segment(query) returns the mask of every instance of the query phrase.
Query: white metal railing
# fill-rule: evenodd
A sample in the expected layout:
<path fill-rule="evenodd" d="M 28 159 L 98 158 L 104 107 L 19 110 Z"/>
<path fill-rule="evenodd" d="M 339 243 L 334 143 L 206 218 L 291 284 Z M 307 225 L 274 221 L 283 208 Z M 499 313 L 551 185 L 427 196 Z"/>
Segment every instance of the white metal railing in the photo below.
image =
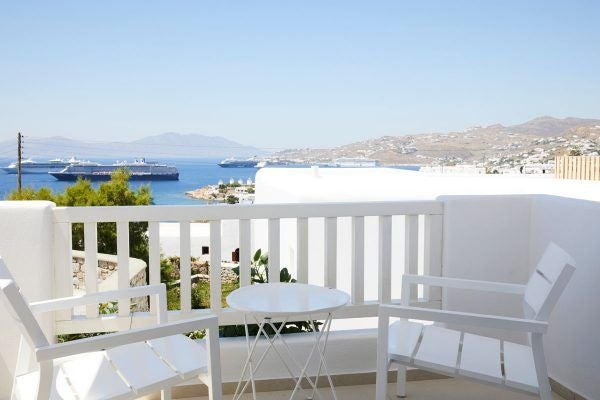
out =
<path fill-rule="evenodd" d="M 296 273 L 298 282 L 309 282 L 309 219 L 324 218 L 324 267 L 323 274 L 325 287 L 337 287 L 338 250 L 338 218 L 351 218 L 351 237 L 346 238 L 350 244 L 351 303 L 337 314 L 336 318 L 348 318 L 376 316 L 377 304 L 393 302 L 392 293 L 392 216 L 404 216 L 403 272 L 417 274 L 419 262 L 423 267 L 422 272 L 428 275 L 441 275 L 443 203 L 438 201 L 400 201 L 394 202 L 232 205 L 228 206 L 155 206 L 109 207 L 58 207 L 54 209 L 55 235 L 54 239 L 55 297 L 72 296 L 71 247 L 71 224 L 84 223 L 84 237 L 86 273 L 85 285 L 88 293 L 97 292 L 97 223 L 116 222 L 117 232 L 118 288 L 129 287 L 129 223 L 147 221 L 149 240 L 149 284 L 160 283 L 160 222 L 178 222 L 180 226 L 180 311 L 171 311 L 169 317 L 175 319 L 211 312 L 218 314 L 221 325 L 241 323 L 241 315 L 221 306 L 221 222 L 225 220 L 239 220 L 240 285 L 250 285 L 252 220 L 268 220 L 269 274 L 272 280 L 279 280 L 280 256 L 281 219 L 296 219 Z M 190 261 L 191 251 L 190 223 L 207 221 L 210 225 L 210 265 L 220 268 L 210 268 L 210 309 L 191 309 L 192 294 Z M 72 310 L 56 314 L 56 333 L 65 333 L 121 330 L 129 326 L 129 300 L 123 298 L 119 303 L 119 316 L 100 316 L 96 307 L 88 307 L 85 316 L 74 316 Z M 365 301 L 365 242 L 378 240 L 378 293 L 376 301 Z M 365 235 L 365 217 L 376 217 L 378 226 L 378 239 Z M 152 322 L 151 315 L 156 309 L 152 300 L 150 313 L 141 313 L 134 318 L 134 326 Z M 440 300 L 440 292 L 424 292 L 425 300 Z M 411 289 L 410 297 L 413 302 L 418 300 L 417 289 Z"/>

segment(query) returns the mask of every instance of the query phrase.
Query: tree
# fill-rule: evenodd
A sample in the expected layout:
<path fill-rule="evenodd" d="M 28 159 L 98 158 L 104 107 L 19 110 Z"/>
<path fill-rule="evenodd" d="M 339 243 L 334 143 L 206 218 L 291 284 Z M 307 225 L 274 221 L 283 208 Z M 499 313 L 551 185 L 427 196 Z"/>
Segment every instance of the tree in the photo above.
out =
<path fill-rule="evenodd" d="M 239 198 L 233 195 L 228 195 L 225 200 L 226 203 L 229 204 L 235 204 L 239 203 Z"/>
<path fill-rule="evenodd" d="M 581 156 L 582 154 L 581 150 L 579 149 L 570 149 L 569 154 L 569 156 Z"/>
<path fill-rule="evenodd" d="M 53 201 L 58 206 L 113 206 L 146 205 L 153 204 L 149 185 L 143 185 L 132 191 L 129 181 L 130 173 L 125 169 L 119 169 L 112 174 L 110 180 L 100 184 L 96 190 L 88 179 L 78 179 L 76 183 L 65 188 L 64 192 L 54 193 L 49 187 L 43 187 L 38 190 L 31 188 L 25 188 L 20 193 L 15 190 L 6 197 L 10 200 L 44 200 Z M 141 259 L 148 262 L 148 249 L 147 222 L 131 222 L 129 226 L 130 256 Z M 108 254 L 116 254 L 116 223 L 98 223 L 98 252 Z M 84 241 L 83 224 L 72 224 L 73 250 L 84 250 Z"/>

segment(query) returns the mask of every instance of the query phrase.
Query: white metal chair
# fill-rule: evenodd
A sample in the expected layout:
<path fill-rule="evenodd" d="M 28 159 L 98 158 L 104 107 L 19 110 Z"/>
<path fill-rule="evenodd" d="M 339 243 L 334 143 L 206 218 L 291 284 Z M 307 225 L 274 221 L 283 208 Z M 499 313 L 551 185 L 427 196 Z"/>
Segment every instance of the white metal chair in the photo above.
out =
<path fill-rule="evenodd" d="M 404 275 L 402 283 L 402 305 L 380 305 L 379 313 L 376 400 L 384 400 L 387 395 L 387 373 L 391 363 L 398 363 L 397 395 L 403 398 L 406 394 L 406 367 L 410 366 L 508 388 L 513 390 L 536 394 L 543 400 L 551 399 L 551 394 L 544 354 L 542 338 L 548 327 L 548 317 L 575 270 L 575 263 L 569 255 L 552 242 L 547 248 L 536 269 L 526 285 L 425 276 Z M 410 284 L 422 284 L 435 286 L 522 295 L 525 319 L 414 307 L 408 305 Z M 508 330 L 529 333 L 530 347 L 506 341 L 442 327 L 438 325 L 424 325 L 407 319 L 434 321 L 438 323 Z M 401 318 L 390 325 L 389 317 Z"/>
<path fill-rule="evenodd" d="M 12 399 L 40 400 L 55 399 L 130 399 L 161 390 L 163 399 L 170 399 L 170 387 L 196 377 L 208 385 L 210 399 L 218 400 L 222 398 L 217 316 L 210 316 L 167 323 L 166 290 L 164 284 L 136 287 L 123 290 L 101 292 L 80 296 L 30 303 L 26 302 L 4 262 L 0 259 L 0 297 L 22 333 L 13 386 Z M 135 329 L 58 344 L 50 344 L 33 314 L 67 309 L 77 306 L 100 303 L 118 299 L 153 295 L 157 297 L 157 326 Z M 181 333 L 207 328 L 207 337 L 201 345 Z M 39 366 L 30 368 L 31 361 Z"/>

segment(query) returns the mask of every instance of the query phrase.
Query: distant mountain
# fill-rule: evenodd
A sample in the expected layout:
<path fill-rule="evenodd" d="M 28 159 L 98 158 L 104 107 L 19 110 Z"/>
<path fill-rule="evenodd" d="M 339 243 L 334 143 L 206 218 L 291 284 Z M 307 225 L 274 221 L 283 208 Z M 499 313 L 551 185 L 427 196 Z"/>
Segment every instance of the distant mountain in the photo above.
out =
<path fill-rule="evenodd" d="M 244 149 L 253 151 L 257 151 L 259 149 L 252 148 L 227 139 L 222 137 L 214 136 L 208 136 L 196 134 L 182 134 L 173 132 L 169 132 L 158 135 L 145 137 L 131 142 L 135 144 L 162 145 L 188 146 L 196 148 L 211 148 Z"/>
<path fill-rule="evenodd" d="M 547 116 L 543 116 L 531 120 L 522 124 L 506 127 L 511 132 L 527 135 L 542 136 L 542 137 L 555 136 L 561 136 L 565 135 L 575 128 L 600 126 L 600 119 L 586 119 L 570 117 L 562 119 Z"/>
<path fill-rule="evenodd" d="M 264 156 L 269 153 L 256 147 L 248 146 L 217 136 L 208 136 L 196 134 L 183 134 L 171 132 L 126 142 L 87 141 L 62 137 L 38 138 L 30 138 L 26 136 L 24 140 L 24 157 L 36 159 L 65 158 L 75 156 L 79 158 L 96 159 L 126 159 L 130 160 L 143 157 L 154 160 L 173 158 L 214 158 Z M 16 144 L 14 140 L 0 142 L 0 148 L 4 150 L 1 156 L 6 157 L 16 153 Z"/>
<path fill-rule="evenodd" d="M 600 148 L 600 119 L 565 118 L 561 119 L 544 116 L 517 125 L 507 126 L 496 124 L 485 126 L 476 126 L 459 132 L 437 133 L 427 133 L 411 135 L 386 136 L 348 144 L 329 149 L 291 149 L 280 152 L 275 155 L 282 158 L 310 160 L 317 162 L 326 162 L 340 158 L 359 158 L 363 157 L 377 160 L 384 164 L 447 164 L 467 162 L 476 162 L 493 159 L 516 159 L 523 158 L 525 154 L 538 152 L 543 148 L 547 158 L 566 153 L 572 148 L 580 150 L 586 154 L 590 154 Z"/>

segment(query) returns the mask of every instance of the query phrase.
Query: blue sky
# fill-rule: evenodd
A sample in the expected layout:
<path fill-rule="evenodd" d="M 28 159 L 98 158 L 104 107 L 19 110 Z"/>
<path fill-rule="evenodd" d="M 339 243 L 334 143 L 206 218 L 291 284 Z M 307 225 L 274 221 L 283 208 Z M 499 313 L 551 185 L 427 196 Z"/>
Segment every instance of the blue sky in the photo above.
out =
<path fill-rule="evenodd" d="M 0 140 L 12 138 L 18 130 L 31 137 L 60 136 L 97 140 L 129 140 L 170 131 L 223 136 L 241 143 L 273 148 L 296 147 L 327 147 L 380 136 L 465 129 L 473 125 L 497 123 L 516 124 L 540 115 L 600 117 L 600 2 L 594 1 L 410 1 L 306 1 L 302 2 L 264 1 L 0 1 Z"/>

